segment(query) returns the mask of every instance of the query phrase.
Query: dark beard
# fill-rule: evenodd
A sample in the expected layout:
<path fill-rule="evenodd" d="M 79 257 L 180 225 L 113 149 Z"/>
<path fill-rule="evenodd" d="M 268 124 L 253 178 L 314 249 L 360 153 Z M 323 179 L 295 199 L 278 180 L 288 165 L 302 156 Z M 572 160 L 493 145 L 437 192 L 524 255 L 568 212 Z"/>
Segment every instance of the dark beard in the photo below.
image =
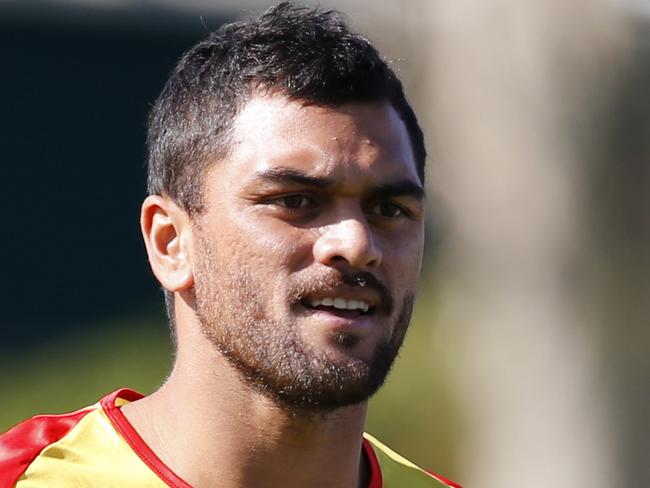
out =
<path fill-rule="evenodd" d="M 413 295 L 407 296 L 397 311 L 392 337 L 378 345 L 369 361 L 353 357 L 334 361 L 323 351 L 316 351 L 300 337 L 298 327 L 293 323 L 282 323 L 267 317 L 264 301 L 257 296 L 258 289 L 263 293 L 265 284 L 256 282 L 253 274 L 247 268 L 227 269 L 218 266 L 208 243 L 201 239 L 199 244 L 195 291 L 196 313 L 205 336 L 214 346 L 237 370 L 248 387 L 260 393 L 284 409 L 296 412 L 323 412 L 365 401 L 373 395 L 384 382 L 403 342 L 413 308 Z M 301 284 L 294 295 L 300 296 L 305 289 L 318 288 L 318 283 L 326 281 L 330 284 L 336 280 L 347 283 L 360 279 L 329 276 L 311 281 L 307 284 Z M 342 348 L 352 348 L 357 342 L 357 337 L 339 333 L 331 337 Z M 393 310 L 391 299 L 387 309 Z"/>

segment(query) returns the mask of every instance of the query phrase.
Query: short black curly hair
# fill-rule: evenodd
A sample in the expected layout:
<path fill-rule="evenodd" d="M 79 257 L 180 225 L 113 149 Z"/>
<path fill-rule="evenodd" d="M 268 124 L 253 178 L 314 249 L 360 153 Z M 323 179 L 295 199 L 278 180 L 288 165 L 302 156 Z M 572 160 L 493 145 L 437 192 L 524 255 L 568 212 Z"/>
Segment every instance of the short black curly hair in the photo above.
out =
<path fill-rule="evenodd" d="M 260 90 L 281 93 L 290 99 L 323 106 L 336 106 L 349 102 L 388 102 L 394 107 L 408 130 L 420 179 L 424 182 L 424 170 L 426 155 L 423 134 L 415 115 L 405 96 L 400 80 L 366 38 L 351 32 L 338 12 L 308 8 L 285 2 L 269 9 L 259 17 L 224 25 L 183 55 L 164 87 L 150 114 L 148 136 L 148 194 L 166 194 L 191 215 L 203 211 L 202 177 L 209 163 L 228 155 L 230 130 L 237 114 L 249 99 Z"/>

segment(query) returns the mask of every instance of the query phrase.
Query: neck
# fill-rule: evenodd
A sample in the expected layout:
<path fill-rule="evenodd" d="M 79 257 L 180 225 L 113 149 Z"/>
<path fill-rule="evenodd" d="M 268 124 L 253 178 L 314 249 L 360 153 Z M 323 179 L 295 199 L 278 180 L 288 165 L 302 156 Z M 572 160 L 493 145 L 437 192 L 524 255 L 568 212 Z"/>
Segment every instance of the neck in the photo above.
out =
<path fill-rule="evenodd" d="M 124 413 L 147 443 L 171 469 L 193 486 L 219 486 L 223 488 L 272 487 L 356 488 L 367 485 L 367 470 L 361 454 L 366 403 L 341 408 L 325 413 L 311 413 L 288 411 L 246 386 L 239 373 L 205 341 L 198 340 L 190 350 L 179 350 L 173 371 L 166 383 L 152 395 L 124 407 Z"/>

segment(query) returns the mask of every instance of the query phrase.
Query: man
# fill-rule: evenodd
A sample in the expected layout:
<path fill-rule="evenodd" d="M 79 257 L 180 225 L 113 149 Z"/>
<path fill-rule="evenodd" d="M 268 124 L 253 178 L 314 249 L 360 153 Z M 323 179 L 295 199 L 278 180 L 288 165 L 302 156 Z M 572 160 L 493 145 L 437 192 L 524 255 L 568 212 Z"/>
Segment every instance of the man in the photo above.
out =
<path fill-rule="evenodd" d="M 183 56 L 152 110 L 149 132 L 149 195 L 142 205 L 141 226 L 152 270 L 164 289 L 176 346 L 176 360 L 170 377 L 159 390 L 146 398 L 126 388 L 109 395 L 93 406 L 62 416 L 39 416 L 22 423 L 0 438 L 0 487 L 128 486 L 402 488 L 454 485 L 409 463 L 363 431 L 368 398 L 381 386 L 402 343 L 410 318 L 422 256 L 425 147 L 420 128 L 398 80 L 367 40 L 349 31 L 337 14 L 283 4 L 266 11 L 260 18 L 224 26 Z"/>

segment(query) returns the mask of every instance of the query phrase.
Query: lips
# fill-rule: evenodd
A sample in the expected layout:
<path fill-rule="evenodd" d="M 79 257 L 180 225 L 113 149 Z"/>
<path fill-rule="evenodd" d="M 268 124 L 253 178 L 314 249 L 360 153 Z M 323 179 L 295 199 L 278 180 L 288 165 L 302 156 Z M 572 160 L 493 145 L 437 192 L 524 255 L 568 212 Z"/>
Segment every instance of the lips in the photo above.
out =
<path fill-rule="evenodd" d="M 371 316 L 367 313 L 364 313 L 358 310 L 349 310 L 337 309 L 333 307 L 326 307 L 322 306 L 316 307 L 304 306 L 303 310 L 319 320 L 324 320 L 331 325 L 342 326 L 347 326 L 353 324 L 358 325 L 358 321 L 363 320 L 365 324 Z"/>
<path fill-rule="evenodd" d="M 316 308 L 320 307 L 325 308 L 333 308 L 339 310 L 346 310 L 359 311 L 364 314 L 368 312 L 370 305 L 366 300 L 347 299 L 342 297 L 326 297 L 324 298 L 312 298 L 306 301 L 310 308 Z"/>
<path fill-rule="evenodd" d="M 295 290 L 296 304 L 301 306 L 303 310 L 311 313 L 320 312 L 327 313 L 322 317 L 361 318 L 369 318 L 374 315 L 389 316 L 393 313 L 394 302 L 388 288 L 372 274 L 367 272 L 350 273 L 339 271 L 318 276 L 310 276 L 310 280 L 301 282 L 301 289 Z"/>

